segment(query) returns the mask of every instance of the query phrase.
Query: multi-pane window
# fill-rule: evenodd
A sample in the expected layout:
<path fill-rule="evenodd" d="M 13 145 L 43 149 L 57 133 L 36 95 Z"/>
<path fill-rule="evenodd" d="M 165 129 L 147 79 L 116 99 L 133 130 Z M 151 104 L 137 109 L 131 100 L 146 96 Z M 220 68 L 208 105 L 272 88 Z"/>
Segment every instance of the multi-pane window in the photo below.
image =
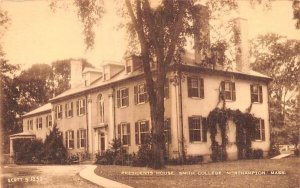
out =
<path fill-rule="evenodd" d="M 125 107 L 129 105 L 129 89 L 127 88 L 124 88 L 117 90 L 117 106 L 120 107 Z"/>
<path fill-rule="evenodd" d="M 104 121 L 104 100 L 102 94 L 99 94 L 98 97 L 98 123 L 103 123 Z"/>
<path fill-rule="evenodd" d="M 260 85 L 250 85 L 251 99 L 252 104 L 253 102 L 262 103 L 263 101 L 262 86 Z"/>
<path fill-rule="evenodd" d="M 33 120 L 31 119 L 27 121 L 28 126 L 28 130 L 33 130 Z"/>
<path fill-rule="evenodd" d="M 122 123 L 118 125 L 118 136 L 121 140 L 122 145 L 130 145 L 130 124 L 128 123 Z"/>
<path fill-rule="evenodd" d="M 262 119 L 257 119 L 255 131 L 255 140 L 258 140 L 265 141 L 265 127 L 264 120 Z"/>
<path fill-rule="evenodd" d="M 52 116 L 51 115 L 47 115 L 46 118 L 46 126 L 49 128 L 53 127 L 52 126 Z"/>
<path fill-rule="evenodd" d="M 136 144 L 146 144 L 149 138 L 150 134 L 149 121 L 139 121 L 135 123 L 135 138 Z"/>
<path fill-rule="evenodd" d="M 86 143 L 87 139 L 86 140 L 87 136 L 87 131 L 85 129 L 81 129 L 77 131 L 77 147 L 80 148 L 84 148 L 86 147 Z"/>
<path fill-rule="evenodd" d="M 42 117 L 38 117 L 37 119 L 36 117 L 36 126 L 37 130 L 41 130 L 42 128 Z"/>
<path fill-rule="evenodd" d="M 65 132 L 65 136 L 66 148 L 71 149 L 75 148 L 74 147 L 74 131 L 70 130 L 71 131 L 67 131 Z"/>
<path fill-rule="evenodd" d="M 73 102 L 68 102 L 70 103 L 66 103 L 65 106 L 65 117 L 72 117 L 73 115 Z"/>
<path fill-rule="evenodd" d="M 144 103 L 148 101 L 148 95 L 146 90 L 146 86 L 143 82 L 142 84 L 136 85 L 134 88 L 134 92 L 135 104 L 140 104 Z"/>
<path fill-rule="evenodd" d="M 207 140 L 207 131 L 206 122 L 206 118 L 205 118 L 198 116 L 196 117 L 190 117 L 188 118 L 189 128 L 189 136 L 190 142 L 206 142 Z"/>
<path fill-rule="evenodd" d="M 236 99 L 235 84 L 234 82 L 228 81 L 222 81 L 221 84 L 221 97 L 225 100 L 230 100 L 235 101 Z"/>
<path fill-rule="evenodd" d="M 77 110 L 77 114 L 78 116 L 86 114 L 85 113 L 86 107 L 86 103 L 85 99 L 80 99 L 76 102 Z"/>
<path fill-rule="evenodd" d="M 55 119 L 62 119 L 62 105 L 56 105 L 55 108 Z"/>
<path fill-rule="evenodd" d="M 189 77 L 187 78 L 188 86 L 188 97 L 204 98 L 204 82 L 202 78 L 195 78 Z"/>

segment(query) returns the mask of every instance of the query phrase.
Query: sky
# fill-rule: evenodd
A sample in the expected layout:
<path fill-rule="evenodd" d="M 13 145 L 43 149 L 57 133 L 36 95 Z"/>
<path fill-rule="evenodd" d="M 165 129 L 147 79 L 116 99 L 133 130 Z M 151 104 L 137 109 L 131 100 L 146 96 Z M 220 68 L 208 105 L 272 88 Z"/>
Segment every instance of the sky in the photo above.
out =
<path fill-rule="evenodd" d="M 86 58 L 88 61 L 96 66 L 100 66 L 104 60 L 121 61 L 127 45 L 127 37 L 124 29 L 116 30 L 122 20 L 116 13 L 116 8 L 112 0 L 105 0 L 105 5 L 106 12 L 102 20 L 95 28 L 96 36 L 94 49 L 90 51 L 86 51 L 82 32 L 82 26 L 76 14 L 76 10 L 73 7 L 57 9 L 54 13 L 49 7 L 49 1 L 43 0 L 3 0 L 0 6 L 7 11 L 10 19 L 10 24 L 2 39 L 3 49 L 9 62 L 13 64 L 20 64 L 22 69 L 27 68 L 36 63 L 45 63 L 49 64 L 56 60 L 75 58 Z M 250 40 L 258 35 L 272 32 L 295 39 L 300 39 L 300 30 L 295 30 L 295 22 L 292 14 L 291 1 L 281 1 L 273 2 L 272 7 L 269 11 L 263 11 L 261 7 L 257 6 L 252 9 L 247 2 L 243 1 L 240 4 L 240 16 L 248 19 L 248 35 Z"/>

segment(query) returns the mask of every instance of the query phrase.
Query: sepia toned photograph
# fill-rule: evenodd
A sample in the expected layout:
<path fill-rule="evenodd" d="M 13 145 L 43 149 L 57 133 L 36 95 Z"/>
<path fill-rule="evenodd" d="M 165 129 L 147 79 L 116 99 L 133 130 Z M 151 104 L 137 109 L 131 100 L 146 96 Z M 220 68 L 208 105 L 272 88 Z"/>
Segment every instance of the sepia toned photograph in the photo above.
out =
<path fill-rule="evenodd" d="M 158 188 L 238 187 L 261 188 L 269 187 L 296 188 L 300 186 L 300 0 L 0 0 L 0 7 L 0 163 L 0 187 L 7 188 L 23 187 L 28 188 L 53 187 Z"/>

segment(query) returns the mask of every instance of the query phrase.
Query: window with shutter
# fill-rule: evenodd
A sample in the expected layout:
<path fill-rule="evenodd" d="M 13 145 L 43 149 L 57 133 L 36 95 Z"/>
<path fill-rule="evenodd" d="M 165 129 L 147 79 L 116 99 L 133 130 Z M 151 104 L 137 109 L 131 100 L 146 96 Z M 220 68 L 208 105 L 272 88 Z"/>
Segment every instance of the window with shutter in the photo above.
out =
<path fill-rule="evenodd" d="M 80 116 L 85 114 L 86 107 L 86 103 L 85 99 L 79 99 L 77 102 L 77 115 Z"/>
<path fill-rule="evenodd" d="M 129 89 L 127 88 L 124 88 L 117 90 L 117 101 L 118 107 L 125 107 L 129 106 Z"/>
<path fill-rule="evenodd" d="M 223 100 L 231 101 L 235 101 L 236 100 L 236 96 L 235 83 L 230 81 L 222 81 L 221 84 L 221 96 Z"/>
<path fill-rule="evenodd" d="M 261 103 L 263 102 L 262 87 L 263 86 L 259 85 L 255 84 L 257 85 L 250 85 L 251 101 L 253 103 Z"/>
<path fill-rule="evenodd" d="M 74 131 L 70 130 L 71 131 L 66 131 L 66 147 L 69 149 L 74 149 Z"/>
<path fill-rule="evenodd" d="M 164 132 L 165 142 L 166 144 L 170 144 L 171 142 L 171 131 L 170 133 L 171 129 L 171 125 L 170 120 L 168 117 L 166 120 L 165 118 L 164 125 Z"/>
<path fill-rule="evenodd" d="M 255 140 L 258 141 L 265 141 L 265 124 L 263 119 L 257 119 L 256 123 L 255 134 Z"/>
<path fill-rule="evenodd" d="M 206 118 L 204 118 L 200 116 L 193 116 L 188 118 L 189 130 L 189 136 L 190 142 L 206 142 L 207 140 L 207 133 Z"/>
<path fill-rule="evenodd" d="M 135 92 L 135 100 L 136 104 L 142 104 L 148 102 L 148 95 L 146 89 L 146 87 L 144 83 L 140 84 L 139 84 L 134 88 Z"/>
<path fill-rule="evenodd" d="M 188 77 L 188 97 L 195 98 L 204 98 L 204 82 L 202 78 L 192 77 Z"/>
<path fill-rule="evenodd" d="M 122 145 L 130 145 L 130 124 L 128 123 L 121 123 L 118 128 L 119 135 L 121 139 Z"/>
<path fill-rule="evenodd" d="M 167 77 L 165 82 L 164 89 L 164 97 L 165 99 L 169 98 L 169 81 Z"/>
<path fill-rule="evenodd" d="M 149 121 L 139 121 L 135 123 L 135 130 L 136 144 L 146 144 L 149 138 L 150 134 Z"/>

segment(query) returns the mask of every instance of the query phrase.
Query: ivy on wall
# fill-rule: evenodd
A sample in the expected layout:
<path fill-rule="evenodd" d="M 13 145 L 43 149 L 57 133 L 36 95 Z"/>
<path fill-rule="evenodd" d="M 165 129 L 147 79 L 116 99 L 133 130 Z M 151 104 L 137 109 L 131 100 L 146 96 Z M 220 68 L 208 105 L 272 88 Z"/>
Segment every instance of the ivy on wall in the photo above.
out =
<path fill-rule="evenodd" d="M 236 126 L 236 143 L 238 151 L 238 158 L 241 159 L 249 158 L 249 154 L 251 151 L 251 141 L 255 135 L 255 130 L 257 119 L 253 115 L 248 112 L 244 113 L 239 110 L 234 110 L 222 108 L 216 108 L 208 114 L 208 122 L 210 134 L 212 154 L 211 157 L 213 161 L 226 161 L 227 157 L 226 147 L 228 143 L 228 139 L 227 135 L 228 129 L 228 120 L 232 120 Z M 219 144 L 216 140 L 217 131 L 217 127 L 219 127 L 221 136 L 221 143 Z"/>

